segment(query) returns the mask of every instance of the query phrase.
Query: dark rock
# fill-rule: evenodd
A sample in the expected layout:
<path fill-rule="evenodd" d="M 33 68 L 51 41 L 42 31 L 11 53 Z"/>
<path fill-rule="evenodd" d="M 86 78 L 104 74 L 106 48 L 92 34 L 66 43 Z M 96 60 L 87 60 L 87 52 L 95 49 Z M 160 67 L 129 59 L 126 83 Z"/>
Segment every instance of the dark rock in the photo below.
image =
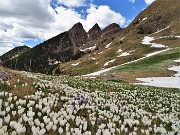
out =
<path fill-rule="evenodd" d="M 102 30 L 102 36 L 104 37 L 108 37 L 106 38 L 111 37 L 113 36 L 121 30 L 120 26 L 118 24 L 114 23 L 111 24 L 104 28 L 103 32 Z"/>
<path fill-rule="evenodd" d="M 88 41 L 94 40 L 98 40 L 98 39 L 101 35 L 101 30 L 98 24 L 97 23 L 88 31 L 87 35 L 88 33 Z"/>
<path fill-rule="evenodd" d="M 71 41 L 74 46 L 78 47 L 82 46 L 82 45 L 87 43 L 87 37 L 88 39 L 86 32 L 83 27 L 81 23 L 78 23 L 74 25 L 68 32 L 69 36 Z"/>

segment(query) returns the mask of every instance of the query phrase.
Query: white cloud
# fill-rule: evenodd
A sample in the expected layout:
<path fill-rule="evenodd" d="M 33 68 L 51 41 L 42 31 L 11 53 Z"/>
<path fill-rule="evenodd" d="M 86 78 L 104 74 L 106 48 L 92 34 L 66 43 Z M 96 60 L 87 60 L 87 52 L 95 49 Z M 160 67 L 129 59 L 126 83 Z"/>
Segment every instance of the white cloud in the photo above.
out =
<path fill-rule="evenodd" d="M 54 11 L 54 21 L 50 23 L 51 25 L 51 26 L 48 31 L 49 32 L 45 32 L 44 37 L 46 39 L 50 38 L 64 31 L 66 31 L 71 28 L 74 24 L 78 22 L 82 22 L 81 15 L 82 14 L 80 14 L 74 10 L 73 9 L 69 9 L 62 7 L 58 7 L 55 9 L 57 13 L 57 15 Z"/>
<path fill-rule="evenodd" d="M 58 0 L 59 3 L 64 5 L 68 7 L 79 7 L 84 5 L 85 1 L 86 0 Z"/>
<path fill-rule="evenodd" d="M 8 0 L 2 0 L 0 6 L 0 42 L 0 55 L 1 55 L 6 52 L 13 48 L 15 46 L 22 45 L 24 41 L 28 40 L 33 39 L 43 38 L 43 34 L 42 31 L 50 28 L 50 23 L 48 22 L 54 21 L 54 17 L 53 14 L 52 9 L 50 6 L 50 0 L 29 0 L 31 1 L 21 0 L 16 1 Z"/>
<path fill-rule="evenodd" d="M 145 0 L 145 3 L 148 5 L 155 1 L 156 0 Z"/>
<path fill-rule="evenodd" d="M 89 28 L 93 26 L 96 23 L 98 23 L 101 28 L 102 26 L 102 28 L 107 26 L 108 25 L 112 23 L 116 23 L 120 25 L 123 25 L 125 23 L 125 19 L 121 14 L 114 11 L 109 8 L 111 7 L 104 5 L 100 5 L 102 6 L 97 7 L 93 5 L 87 10 L 87 14 L 88 13 L 86 20 L 85 27 Z"/>
<path fill-rule="evenodd" d="M 91 5 L 87 10 L 87 16 L 85 17 L 73 9 L 71 8 L 66 8 L 61 6 L 54 9 L 50 6 L 51 0 L 20 0 L 16 1 L 8 0 L 2 0 L 0 6 L 0 55 L 8 51 L 14 47 L 18 45 L 24 45 L 24 41 L 33 40 L 39 39 L 46 40 L 62 32 L 67 30 L 73 26 L 76 22 L 81 22 L 86 30 L 88 30 L 97 22 L 102 28 L 114 22 L 120 25 L 125 24 L 125 18 L 121 14 L 111 10 L 109 6 L 102 6 L 96 7 L 95 5 Z"/>

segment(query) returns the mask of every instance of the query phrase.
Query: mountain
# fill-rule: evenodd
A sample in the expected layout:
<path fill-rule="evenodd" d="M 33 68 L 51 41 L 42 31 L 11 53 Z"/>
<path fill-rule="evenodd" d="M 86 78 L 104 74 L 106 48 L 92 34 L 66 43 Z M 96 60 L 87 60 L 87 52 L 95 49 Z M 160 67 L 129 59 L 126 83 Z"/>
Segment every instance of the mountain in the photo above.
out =
<path fill-rule="evenodd" d="M 155 32 L 166 27 L 172 23 L 178 21 L 180 17 L 180 4 L 179 0 L 160 0 L 156 0 L 146 9 L 141 12 L 132 22 L 128 27 L 127 30 L 128 33 L 131 29 L 131 33 L 142 34 L 150 34 Z"/>
<path fill-rule="evenodd" d="M 47 73 L 51 71 L 57 64 L 63 63 L 68 61 L 77 59 L 83 56 L 85 53 L 93 51 L 88 49 L 89 47 L 93 47 L 97 42 L 96 46 L 100 46 L 100 41 L 103 40 L 107 40 L 104 38 L 100 39 L 102 31 L 98 25 L 98 24 L 95 25 L 86 33 L 81 23 L 76 23 L 72 28 L 67 31 L 60 34 L 36 46 L 31 49 L 24 46 L 25 47 L 17 47 L 3 55 L 0 58 L 3 62 L 3 65 L 10 68 L 18 70 L 22 70 L 29 71 Z M 105 32 L 111 34 L 110 31 Z M 89 50 L 87 51 L 82 51 L 84 50 Z M 112 33 L 113 37 L 114 33 Z"/>
<path fill-rule="evenodd" d="M 72 43 L 74 46 L 74 47 L 78 47 L 82 46 L 82 45 L 87 43 L 88 37 L 85 30 L 84 29 L 81 23 L 78 23 L 74 25 L 68 32 L 68 34 Z"/>
<path fill-rule="evenodd" d="M 172 1 L 168 0 L 157 0 L 154 2 L 137 16 L 128 27 L 124 28 L 120 28 L 117 24 L 111 24 L 102 30 L 100 30 L 96 24 L 91 31 L 98 32 L 97 36 L 99 40 L 94 40 L 93 44 L 98 44 L 98 49 L 93 51 L 92 53 L 86 54 L 77 60 L 66 62 L 59 65 L 53 72 L 68 74 L 77 75 L 83 75 L 98 71 L 122 64 L 142 58 L 149 54 L 168 48 L 178 48 L 180 43 L 180 24 L 179 26 L 180 18 L 180 2 L 177 0 Z M 148 39 L 152 39 L 150 42 L 156 43 L 160 45 L 162 44 L 162 47 L 153 47 L 150 45 L 142 43 L 143 41 Z M 127 72 L 122 74 L 120 76 L 126 77 L 130 76 L 133 77 L 134 72 L 131 72 L 126 76 Z M 119 71 L 117 71 L 113 74 L 118 74 Z M 138 73 L 139 76 L 145 73 Z M 163 72 L 160 75 L 167 74 Z M 151 67 L 153 65 L 147 65 Z M 163 45 L 166 46 L 164 49 Z M 161 66 L 161 64 L 157 66 Z"/>
<path fill-rule="evenodd" d="M 141 43 L 146 36 L 153 37 L 153 41 L 160 44 L 164 44 L 169 47 L 174 48 L 179 46 L 179 38 L 177 38 L 180 33 L 179 25 L 180 17 L 180 5 L 178 0 L 168 1 L 156 0 L 146 9 L 141 12 L 132 22 L 129 26 L 125 28 L 121 28 L 117 23 L 113 23 L 101 30 L 101 29 L 97 23 L 87 32 L 84 29 L 81 23 L 75 24 L 71 29 L 56 36 L 30 49 L 30 48 L 17 54 L 17 51 L 10 51 L 2 56 L 0 58 L 3 62 L 4 66 L 6 66 L 13 69 L 31 71 L 36 72 L 49 73 L 66 74 L 79 75 L 86 74 L 103 69 L 122 64 L 145 56 L 150 53 L 164 49 L 164 48 L 151 47 L 150 45 L 145 45 Z"/>
<path fill-rule="evenodd" d="M 9 63 L 10 64 L 13 59 L 14 59 L 18 60 L 15 58 L 17 58 L 23 53 L 28 51 L 29 49 L 30 51 L 30 47 L 26 46 L 20 46 L 16 47 L 5 54 L 0 57 L 0 58 L 3 64 L 4 63 L 6 65 L 5 63 Z"/>

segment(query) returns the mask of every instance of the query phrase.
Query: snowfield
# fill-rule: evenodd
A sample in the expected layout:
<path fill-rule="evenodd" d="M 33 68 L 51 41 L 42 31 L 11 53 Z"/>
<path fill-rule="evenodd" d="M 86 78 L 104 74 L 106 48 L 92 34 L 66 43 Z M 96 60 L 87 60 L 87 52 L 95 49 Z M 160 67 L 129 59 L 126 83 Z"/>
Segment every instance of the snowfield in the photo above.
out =
<path fill-rule="evenodd" d="M 142 85 L 155 86 L 160 87 L 175 88 L 180 88 L 180 66 L 173 66 L 170 68 L 167 69 L 170 70 L 177 72 L 173 77 L 155 77 L 141 78 L 137 78 L 138 81 L 141 81 L 141 83 L 135 83 L 138 84 Z M 178 60 L 174 60 L 175 62 L 179 62 L 180 60 L 179 58 Z"/>
<path fill-rule="evenodd" d="M 153 86 L 160 87 L 175 88 L 180 88 L 180 77 L 149 77 L 147 78 L 137 78 L 137 80 L 143 82 L 141 83 L 135 83 L 137 84 L 144 85 Z"/>
<path fill-rule="evenodd" d="M 151 41 L 155 40 L 154 37 L 145 36 L 143 40 L 142 39 L 142 44 L 147 45 L 151 45 L 151 47 L 160 48 L 166 48 L 167 46 L 161 44 L 151 43 Z"/>

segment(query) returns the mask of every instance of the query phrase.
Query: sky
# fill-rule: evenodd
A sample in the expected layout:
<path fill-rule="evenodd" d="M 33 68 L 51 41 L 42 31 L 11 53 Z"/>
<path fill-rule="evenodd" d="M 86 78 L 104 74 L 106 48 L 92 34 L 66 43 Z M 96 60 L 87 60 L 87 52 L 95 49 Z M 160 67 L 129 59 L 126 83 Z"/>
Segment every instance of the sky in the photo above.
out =
<path fill-rule="evenodd" d="M 154 0 L 0 0 L 0 56 L 15 47 L 20 46 L 26 45 L 32 47 L 69 29 L 78 22 L 81 22 L 85 30 L 87 31 L 97 22 L 102 29 L 112 23 L 117 23 L 123 28 L 130 24 L 135 17 L 143 10 L 149 6 Z"/>

